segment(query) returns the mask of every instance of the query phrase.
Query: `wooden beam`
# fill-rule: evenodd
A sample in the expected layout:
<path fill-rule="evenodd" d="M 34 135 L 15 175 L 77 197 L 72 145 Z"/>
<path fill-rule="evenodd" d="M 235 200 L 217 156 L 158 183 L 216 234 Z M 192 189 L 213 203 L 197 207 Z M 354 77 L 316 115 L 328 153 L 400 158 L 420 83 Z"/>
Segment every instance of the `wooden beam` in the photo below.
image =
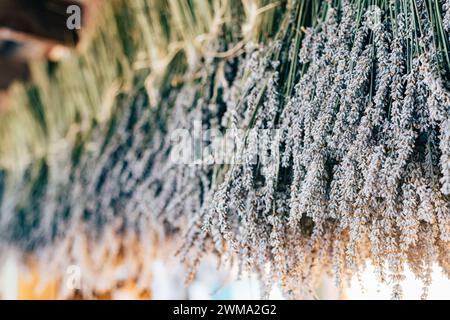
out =
<path fill-rule="evenodd" d="M 80 1 L 70 0 L 0 0 L 0 28 L 9 30 L 13 39 L 27 36 L 34 37 L 47 41 L 74 47 L 79 42 L 79 30 L 69 30 L 66 26 L 68 17 L 67 10 L 68 6 L 73 5 L 81 5 Z M 23 39 L 18 40 L 23 42 Z"/>
<path fill-rule="evenodd" d="M 12 82 L 17 81 L 26 81 L 30 79 L 30 71 L 27 63 L 19 61 L 13 60 L 8 60 L 0 59 L 0 71 L 1 69 L 0 78 L 0 90 L 8 88 Z"/>

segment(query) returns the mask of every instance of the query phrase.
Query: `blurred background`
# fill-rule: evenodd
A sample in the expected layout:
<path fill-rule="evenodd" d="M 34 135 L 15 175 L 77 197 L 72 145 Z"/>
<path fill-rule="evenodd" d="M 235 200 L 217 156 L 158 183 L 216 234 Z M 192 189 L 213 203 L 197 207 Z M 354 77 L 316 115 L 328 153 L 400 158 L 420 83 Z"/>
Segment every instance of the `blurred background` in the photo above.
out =
<path fill-rule="evenodd" d="M 184 283 L 186 271 L 179 263 L 157 260 L 152 263 L 151 292 L 146 296 L 142 296 L 142 292 L 132 285 L 124 286 L 115 290 L 105 298 L 110 299 L 198 299 L 212 300 L 229 299 L 260 299 L 259 281 L 255 275 L 242 275 L 240 279 L 236 280 L 236 270 L 219 270 L 213 260 L 206 260 L 199 269 L 198 276 L 187 288 Z M 57 297 L 56 285 L 39 286 L 39 274 L 31 274 L 26 270 L 20 269 L 12 253 L 0 272 L 0 285 L 3 299 L 53 299 Z M 375 278 L 373 270 L 370 266 L 360 277 L 354 277 L 350 287 L 341 293 L 334 285 L 333 280 L 328 278 L 324 280 L 317 294 L 318 299 L 350 299 L 363 300 L 368 299 L 373 300 L 390 299 L 392 289 L 387 285 L 380 285 Z M 437 300 L 450 300 L 450 280 L 442 274 L 438 268 L 434 268 L 432 284 L 429 289 L 428 299 Z M 403 284 L 404 298 L 413 300 L 420 299 L 422 292 L 422 283 L 408 270 Z M 270 299 L 285 299 L 277 287 L 271 290 Z M 127 265 L 117 266 L 117 273 L 122 273 L 125 279 Z"/>
<path fill-rule="evenodd" d="M 55 62 L 67 55 L 69 49 L 75 47 L 79 42 L 79 30 L 69 30 L 66 25 L 67 19 L 66 9 L 72 5 L 82 6 L 81 1 L 71 0 L 48 0 L 42 1 L 30 0 L 0 0 L 0 70 L 0 108 L 6 108 L 8 100 L 8 89 L 14 81 L 26 81 L 30 79 L 30 72 L 28 64 L 31 61 L 45 58 Z"/>

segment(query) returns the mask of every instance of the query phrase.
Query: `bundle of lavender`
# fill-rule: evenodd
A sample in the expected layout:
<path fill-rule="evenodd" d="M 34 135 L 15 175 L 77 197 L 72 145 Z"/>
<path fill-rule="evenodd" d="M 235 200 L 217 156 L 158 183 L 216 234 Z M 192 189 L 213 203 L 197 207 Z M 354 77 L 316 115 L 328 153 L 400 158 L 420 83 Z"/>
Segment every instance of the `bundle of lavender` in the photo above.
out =
<path fill-rule="evenodd" d="M 370 7 L 363 1 L 327 1 L 316 11 L 321 17 L 306 31 L 299 53 L 295 36 L 291 44 L 281 41 L 275 44 L 279 53 L 258 60 L 247 87 L 237 81 L 235 90 L 251 88 L 227 102 L 227 110 L 240 128 L 248 128 L 238 164 L 231 166 L 212 189 L 211 200 L 204 203 L 199 224 L 192 229 L 188 239 L 198 253 L 203 253 L 210 239 L 214 240 L 213 250 L 222 255 L 228 252 L 236 253 L 244 269 L 257 270 L 268 287 L 273 283 L 280 283 L 288 296 L 311 296 L 324 273 L 331 273 L 342 287 L 370 261 L 375 267 L 379 280 L 393 284 L 393 298 L 401 298 L 401 283 L 406 264 L 424 284 L 424 298 L 431 279 L 432 266 L 435 262 L 449 275 L 450 207 L 450 147 L 449 134 L 450 108 L 448 3 L 417 0 L 408 2 L 394 1 L 374 1 Z"/>
<path fill-rule="evenodd" d="M 334 276 L 338 286 L 345 288 L 352 277 L 362 272 L 369 261 L 375 266 L 379 281 L 392 284 L 394 298 L 400 298 L 404 269 L 407 265 L 424 283 L 424 298 L 431 279 L 431 270 L 436 263 L 449 275 L 450 203 L 450 6 L 446 0 L 374 1 L 351 0 L 243 1 L 236 5 L 220 1 L 175 1 L 169 9 L 165 1 L 139 0 L 131 10 L 124 2 L 114 16 L 119 45 L 115 45 L 115 68 L 109 69 L 111 57 L 105 54 L 109 41 L 98 41 L 90 53 L 79 62 L 87 88 L 74 88 L 63 73 L 26 90 L 28 97 L 35 97 L 27 123 L 39 123 L 39 155 L 31 148 L 32 160 L 17 177 L 8 170 L 0 171 L 0 223 L 1 247 L 37 255 L 43 265 L 57 256 L 54 268 L 74 263 L 90 270 L 84 291 L 97 289 L 96 276 L 104 257 L 124 252 L 114 239 L 134 238 L 153 255 L 159 250 L 170 256 L 165 243 L 176 243 L 179 257 L 189 269 L 188 280 L 192 280 L 203 257 L 212 253 L 224 261 L 237 261 L 241 271 L 258 272 L 265 296 L 273 284 L 280 285 L 288 298 L 312 297 L 320 280 L 327 274 Z M 63 118 L 77 124 L 57 146 L 51 138 L 65 129 L 53 128 L 52 120 Z M 148 274 L 140 272 L 152 263 L 147 261 L 132 273 L 142 287 L 150 286 Z M 21 146 L 33 145 L 34 134 L 16 134 Z M 72 106 L 68 114 L 60 115 L 59 102 Z M 166 21 L 168 10 L 174 12 L 174 20 Z M 53 87 L 64 87 L 64 94 L 59 96 Z M 9 119 L 6 128 L 13 128 L 16 123 Z M 111 93 L 110 82 L 120 83 Z"/>
<path fill-rule="evenodd" d="M 42 272 L 40 280 L 44 283 L 64 279 L 67 268 L 74 265 L 80 267 L 83 276 L 82 285 L 76 293 L 76 297 L 95 298 L 99 293 L 104 296 L 125 280 L 116 278 L 118 264 L 123 265 L 120 274 L 125 274 L 144 292 L 152 291 L 151 265 L 159 256 L 170 258 L 183 239 L 181 235 L 192 216 L 202 203 L 202 193 L 211 187 L 210 175 L 194 166 L 180 166 L 167 160 L 172 148 L 171 132 L 188 126 L 198 120 L 215 127 L 225 107 L 222 99 L 220 83 L 233 81 L 242 52 L 241 29 L 245 27 L 245 39 L 268 40 L 275 26 L 270 22 L 271 10 L 278 7 L 265 1 L 235 4 L 204 0 L 186 1 L 145 0 L 133 1 L 117 0 L 106 4 L 102 18 L 93 41 L 82 54 L 59 63 L 38 63 L 33 66 L 34 83 L 15 86 L 12 93 L 13 106 L 0 116 L 0 262 L 13 250 L 26 265 L 38 266 Z M 73 297 L 74 292 L 68 291 L 65 281 L 59 282 L 60 297 Z"/>

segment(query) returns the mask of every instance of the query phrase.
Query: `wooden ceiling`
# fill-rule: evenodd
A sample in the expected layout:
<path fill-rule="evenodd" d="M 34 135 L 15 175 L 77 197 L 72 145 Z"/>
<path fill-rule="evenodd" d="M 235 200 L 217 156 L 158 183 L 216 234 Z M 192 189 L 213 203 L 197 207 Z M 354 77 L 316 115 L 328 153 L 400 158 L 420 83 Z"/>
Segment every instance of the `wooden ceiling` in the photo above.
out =
<path fill-rule="evenodd" d="M 67 12 L 67 7 L 74 4 L 82 6 L 81 2 L 74 0 L 0 0 L 0 71 L 0 91 L 8 88 L 11 83 L 17 80 L 27 80 L 30 74 L 28 68 L 28 62 L 34 59 L 38 59 L 49 55 L 55 47 L 74 47 L 78 44 L 80 37 L 79 30 L 68 30 L 66 23 L 69 16 Z"/>

